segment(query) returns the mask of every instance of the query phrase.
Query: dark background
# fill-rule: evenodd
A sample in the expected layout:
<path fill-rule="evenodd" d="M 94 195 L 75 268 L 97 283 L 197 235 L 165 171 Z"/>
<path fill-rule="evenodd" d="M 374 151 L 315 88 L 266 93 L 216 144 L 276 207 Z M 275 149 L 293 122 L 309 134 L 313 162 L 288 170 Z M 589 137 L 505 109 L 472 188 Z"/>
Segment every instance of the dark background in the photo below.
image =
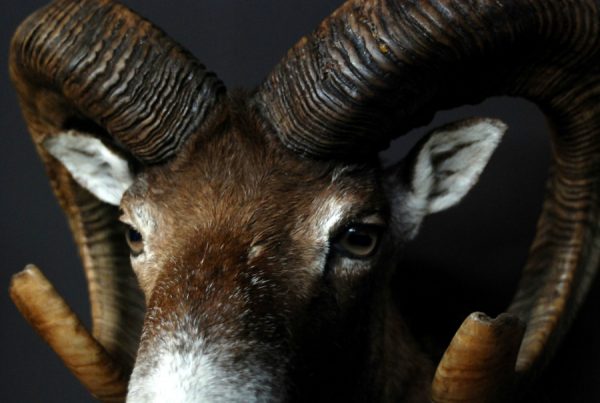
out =
<path fill-rule="evenodd" d="M 437 114 L 434 125 L 464 116 L 479 115 L 500 117 L 510 125 L 510 130 L 477 186 L 460 206 L 427 219 L 418 240 L 409 247 L 402 268 L 413 273 L 416 303 L 433 316 L 441 315 L 450 300 L 463 307 L 465 314 L 479 309 L 496 315 L 510 300 L 533 233 L 542 198 L 549 151 L 544 117 L 533 105 L 522 100 L 499 98 L 486 101 L 483 105 Z M 7 59 L 10 37 L 20 21 L 46 2 L 29 0 L 0 5 L 0 176 L 0 263 L 0 402 L 80 402 L 92 400 L 54 354 L 22 319 L 10 301 L 7 292 L 10 276 L 29 262 L 37 263 L 79 315 L 89 324 L 88 302 L 83 274 L 65 219 L 52 194 L 44 171 L 27 134 L 7 72 Z M 229 87 L 252 87 L 259 83 L 289 47 L 340 4 L 341 0 L 314 1 L 284 0 L 179 0 L 175 1 L 137 0 L 124 2 L 161 27 L 219 75 Z M 594 291 L 541 384 L 545 401 L 600 401 L 600 362 L 599 293 Z M 424 130 L 395 143 L 385 155 L 386 160 L 397 160 Z"/>

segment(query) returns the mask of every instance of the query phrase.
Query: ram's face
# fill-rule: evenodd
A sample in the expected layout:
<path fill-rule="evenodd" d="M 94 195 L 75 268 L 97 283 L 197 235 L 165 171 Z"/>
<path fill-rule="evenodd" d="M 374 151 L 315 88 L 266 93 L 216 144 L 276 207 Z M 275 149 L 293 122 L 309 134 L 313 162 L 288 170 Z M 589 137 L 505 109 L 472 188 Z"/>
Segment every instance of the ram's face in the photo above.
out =
<path fill-rule="evenodd" d="M 307 382 L 335 382 L 343 371 L 333 374 L 333 367 L 340 367 L 340 360 L 352 362 L 352 368 L 364 361 L 364 351 L 353 352 L 351 361 L 340 354 L 348 349 L 340 336 L 353 339 L 356 330 L 371 325 L 361 313 L 372 304 L 371 298 L 357 297 L 368 292 L 366 285 L 374 286 L 372 269 L 382 257 L 381 242 L 386 235 L 388 212 L 376 175 L 377 167 L 314 162 L 298 158 L 247 129 L 243 132 L 236 127 L 227 129 L 165 166 L 150 169 L 138 176 L 121 200 L 122 221 L 129 225 L 127 236 L 132 252 L 131 262 L 147 300 L 147 311 L 141 344 L 130 388 L 130 398 L 142 401 L 172 399 L 179 394 L 201 400 L 227 396 L 231 399 L 253 396 L 259 398 L 283 396 L 292 367 L 298 372 L 295 382 L 299 387 Z M 326 351 L 331 366 L 309 362 Z M 312 374 L 304 374 L 300 368 L 312 368 Z"/>

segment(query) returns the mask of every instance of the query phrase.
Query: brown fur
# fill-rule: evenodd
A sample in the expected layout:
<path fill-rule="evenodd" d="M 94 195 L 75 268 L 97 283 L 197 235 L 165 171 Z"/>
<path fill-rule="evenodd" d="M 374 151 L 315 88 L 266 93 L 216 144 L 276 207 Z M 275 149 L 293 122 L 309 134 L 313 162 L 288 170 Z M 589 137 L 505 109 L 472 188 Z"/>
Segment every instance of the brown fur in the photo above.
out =
<path fill-rule="evenodd" d="M 394 267 L 388 264 L 394 246 L 389 234 L 376 257 L 363 261 L 353 261 L 339 256 L 330 246 L 332 234 L 324 238 L 314 238 L 329 213 L 323 206 L 332 199 L 347 206 L 345 215 L 337 225 L 340 229 L 374 214 L 386 221 L 388 208 L 377 178 L 377 162 L 350 165 L 305 160 L 282 148 L 274 137 L 265 134 L 260 118 L 248 108 L 239 108 L 244 99 L 241 95 L 221 117 L 208 127 L 215 135 L 203 135 L 176 159 L 167 165 L 148 169 L 125 196 L 122 205 L 125 221 L 130 221 L 135 207 L 143 204 L 155 221 L 155 231 L 144 242 L 153 259 L 134 258 L 133 265 L 148 301 L 148 308 L 138 361 L 152 360 L 154 345 L 162 333 L 182 330 L 186 317 L 193 317 L 199 327 L 182 331 L 201 335 L 207 343 L 235 340 L 238 359 L 243 362 L 249 345 L 276 379 L 287 378 L 287 398 L 294 399 L 358 398 L 368 400 L 402 396 L 424 398 L 430 377 L 428 368 L 390 303 L 385 285 Z"/>

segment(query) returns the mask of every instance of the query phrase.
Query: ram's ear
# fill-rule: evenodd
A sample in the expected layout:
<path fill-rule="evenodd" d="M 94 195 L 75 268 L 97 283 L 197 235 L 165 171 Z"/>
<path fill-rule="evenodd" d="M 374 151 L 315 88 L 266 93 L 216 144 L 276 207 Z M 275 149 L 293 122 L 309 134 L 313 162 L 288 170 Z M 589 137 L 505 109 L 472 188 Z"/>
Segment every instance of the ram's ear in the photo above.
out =
<path fill-rule="evenodd" d="M 404 160 L 387 171 L 386 178 L 388 190 L 392 195 L 394 217 L 405 236 L 409 238 L 415 235 L 422 220 L 426 215 L 444 210 L 457 204 L 474 185 L 508 127 L 500 120 L 481 118 L 470 118 L 441 127 L 428 134 L 418 143 Z"/>
<path fill-rule="evenodd" d="M 44 141 L 44 146 L 50 154 L 61 162 L 80 185 L 94 195 L 101 201 L 118 206 L 124 193 L 133 183 L 134 177 L 128 162 L 124 157 L 108 147 L 98 138 L 86 135 L 73 131 L 68 131 L 51 137 Z"/>

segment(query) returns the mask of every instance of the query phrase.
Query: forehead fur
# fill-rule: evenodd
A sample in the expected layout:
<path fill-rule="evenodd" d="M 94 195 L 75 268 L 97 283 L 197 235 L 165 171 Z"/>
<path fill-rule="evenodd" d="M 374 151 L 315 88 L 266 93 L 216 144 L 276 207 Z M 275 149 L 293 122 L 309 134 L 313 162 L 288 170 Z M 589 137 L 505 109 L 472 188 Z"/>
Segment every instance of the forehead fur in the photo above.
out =
<path fill-rule="evenodd" d="M 284 216 L 298 210 L 303 211 L 317 199 L 330 197 L 335 191 L 338 197 L 357 198 L 360 193 L 371 194 L 377 186 L 373 176 L 378 167 L 375 159 L 369 163 L 351 164 L 328 161 L 307 160 L 284 148 L 264 124 L 257 113 L 245 105 L 243 96 L 237 96 L 229 105 L 219 119 L 214 120 L 196 142 L 191 142 L 175 160 L 165 165 L 148 169 L 128 192 L 124 200 L 125 205 L 135 200 L 142 200 L 161 212 L 165 219 L 173 220 L 180 225 L 205 226 L 218 225 L 222 228 L 229 223 L 233 228 L 242 225 L 250 226 L 259 222 L 259 217 L 271 217 Z"/>

